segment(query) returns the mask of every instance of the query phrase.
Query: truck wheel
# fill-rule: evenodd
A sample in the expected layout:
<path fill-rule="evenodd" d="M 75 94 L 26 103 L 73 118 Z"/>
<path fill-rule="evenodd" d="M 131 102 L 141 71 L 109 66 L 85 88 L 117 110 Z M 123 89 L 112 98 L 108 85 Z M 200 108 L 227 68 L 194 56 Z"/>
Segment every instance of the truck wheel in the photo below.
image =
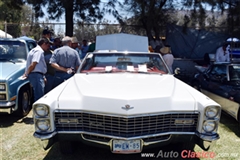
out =
<path fill-rule="evenodd" d="M 32 107 L 30 91 L 30 88 L 26 86 L 22 88 L 21 88 L 18 94 L 18 110 L 17 108 L 16 113 L 18 116 L 22 116 L 23 117 L 27 115 L 30 111 Z"/>
<path fill-rule="evenodd" d="M 60 149 L 61 153 L 66 155 L 71 154 L 74 152 L 73 149 L 73 145 L 71 141 L 60 141 L 59 144 Z"/>

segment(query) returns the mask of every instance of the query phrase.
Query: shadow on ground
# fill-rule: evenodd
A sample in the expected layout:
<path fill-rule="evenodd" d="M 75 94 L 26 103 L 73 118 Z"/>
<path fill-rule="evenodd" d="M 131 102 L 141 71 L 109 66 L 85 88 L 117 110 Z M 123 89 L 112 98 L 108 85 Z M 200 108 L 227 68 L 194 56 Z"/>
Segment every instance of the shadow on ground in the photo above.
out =
<path fill-rule="evenodd" d="M 222 112 L 220 120 L 220 123 L 224 124 L 225 128 L 226 129 L 231 131 L 235 133 L 236 135 L 236 136 L 240 137 L 240 124 L 239 124 L 240 122 L 239 122 L 229 115 L 227 113 L 223 112 Z"/>
<path fill-rule="evenodd" d="M 11 126 L 15 124 L 13 123 L 18 123 L 33 124 L 33 119 L 29 117 L 23 117 L 17 116 L 13 114 L 10 114 L 6 112 L 0 112 L 0 124 L 1 128 L 6 128 Z"/>
<path fill-rule="evenodd" d="M 115 154 L 111 153 L 111 151 L 107 149 L 92 147 L 93 146 L 84 145 L 79 143 L 74 153 L 70 155 L 64 155 L 60 153 L 59 143 L 56 143 L 48 152 L 48 153 L 44 159 L 45 160 L 53 160 L 51 159 L 58 160 L 108 160 L 138 160 L 165 159 L 177 159 L 175 160 L 181 159 L 185 159 L 187 158 L 181 158 L 181 152 L 177 151 L 170 146 L 162 148 L 157 148 L 145 150 L 142 151 L 142 153 L 134 154 Z M 153 158 L 149 157 L 149 153 L 154 153 L 154 157 Z M 200 160 L 197 158 L 193 159 L 189 158 L 188 158 L 186 159 L 192 160 Z M 145 154 L 145 158 L 144 158 L 142 154 Z M 166 156 L 167 156 L 167 154 L 169 158 L 163 157 Z M 148 154 L 148 157 L 146 157 L 146 154 Z"/>

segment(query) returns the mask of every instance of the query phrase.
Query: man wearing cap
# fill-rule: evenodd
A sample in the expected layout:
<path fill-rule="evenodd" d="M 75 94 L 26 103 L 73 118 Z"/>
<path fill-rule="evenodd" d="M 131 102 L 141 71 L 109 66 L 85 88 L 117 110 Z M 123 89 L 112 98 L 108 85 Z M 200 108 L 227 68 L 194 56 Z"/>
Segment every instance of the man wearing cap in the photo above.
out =
<path fill-rule="evenodd" d="M 171 52 L 171 47 L 168 45 L 166 45 L 160 49 L 160 52 L 166 64 L 171 72 L 172 74 L 173 72 L 172 66 L 174 59 L 174 57 Z"/>
<path fill-rule="evenodd" d="M 45 85 L 45 94 L 49 92 L 53 87 L 53 84 L 55 72 L 55 68 L 53 68 L 49 62 L 50 58 L 52 57 L 53 51 L 51 49 L 53 44 L 50 40 L 52 32 L 47 28 L 45 28 L 42 32 L 42 37 L 47 38 L 49 40 L 50 44 L 51 44 L 49 49 L 48 50 L 44 52 L 44 56 L 47 67 L 47 72 L 45 76 L 47 80 L 46 84 Z"/>
<path fill-rule="evenodd" d="M 60 37 L 55 37 L 53 43 L 51 47 L 52 52 L 53 51 L 58 48 L 62 46 L 62 42 Z"/>
<path fill-rule="evenodd" d="M 44 75 L 47 71 L 47 68 L 44 57 L 44 51 L 46 51 L 49 49 L 50 45 L 49 40 L 46 38 L 41 38 L 38 42 L 36 47 L 31 50 L 28 54 L 25 72 L 23 76 L 23 78 L 28 78 L 33 88 L 34 94 L 34 101 L 36 101 L 44 95 L 44 91 L 45 83 L 46 79 L 45 79 Z"/>
<path fill-rule="evenodd" d="M 51 36 L 51 32 L 47 27 L 43 29 L 45 30 L 42 31 L 42 37 L 48 38 L 50 41 Z"/>
<path fill-rule="evenodd" d="M 56 70 L 53 87 L 55 87 L 64 81 L 73 76 L 73 75 L 80 65 L 80 60 L 77 51 L 72 48 L 71 47 L 71 41 L 72 41 L 71 37 L 66 36 L 66 37 L 63 38 L 62 41 L 63 46 L 55 50 L 54 49 L 54 53 L 52 56 L 50 60 L 50 63 Z"/>

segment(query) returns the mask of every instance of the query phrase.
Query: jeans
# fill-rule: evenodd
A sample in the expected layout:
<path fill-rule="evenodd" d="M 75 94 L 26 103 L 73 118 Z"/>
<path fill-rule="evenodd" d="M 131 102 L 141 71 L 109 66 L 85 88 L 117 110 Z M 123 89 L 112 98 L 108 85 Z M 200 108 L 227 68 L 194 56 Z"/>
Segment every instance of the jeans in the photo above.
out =
<path fill-rule="evenodd" d="M 53 84 L 53 88 L 54 88 L 66 80 L 73 76 L 73 74 L 69 74 L 64 72 L 57 72 L 56 71 L 54 80 Z"/>
<path fill-rule="evenodd" d="M 31 86 L 32 84 L 34 95 L 34 102 L 36 101 L 44 95 L 44 88 L 45 86 L 44 81 L 43 74 L 32 72 L 28 75 L 28 78 L 30 82 Z"/>

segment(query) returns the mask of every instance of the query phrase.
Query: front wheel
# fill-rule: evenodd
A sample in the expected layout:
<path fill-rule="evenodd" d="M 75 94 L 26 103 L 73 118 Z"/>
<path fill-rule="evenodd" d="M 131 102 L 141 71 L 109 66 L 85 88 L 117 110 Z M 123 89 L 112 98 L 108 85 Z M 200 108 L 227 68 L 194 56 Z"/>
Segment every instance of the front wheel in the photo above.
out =
<path fill-rule="evenodd" d="M 17 101 L 18 106 L 17 111 L 16 109 L 15 114 L 19 115 L 17 116 L 21 116 L 23 117 L 27 115 L 30 111 L 32 107 L 32 106 L 30 87 L 26 86 L 22 87 L 24 88 L 21 88 L 18 94 L 18 103 Z"/>

